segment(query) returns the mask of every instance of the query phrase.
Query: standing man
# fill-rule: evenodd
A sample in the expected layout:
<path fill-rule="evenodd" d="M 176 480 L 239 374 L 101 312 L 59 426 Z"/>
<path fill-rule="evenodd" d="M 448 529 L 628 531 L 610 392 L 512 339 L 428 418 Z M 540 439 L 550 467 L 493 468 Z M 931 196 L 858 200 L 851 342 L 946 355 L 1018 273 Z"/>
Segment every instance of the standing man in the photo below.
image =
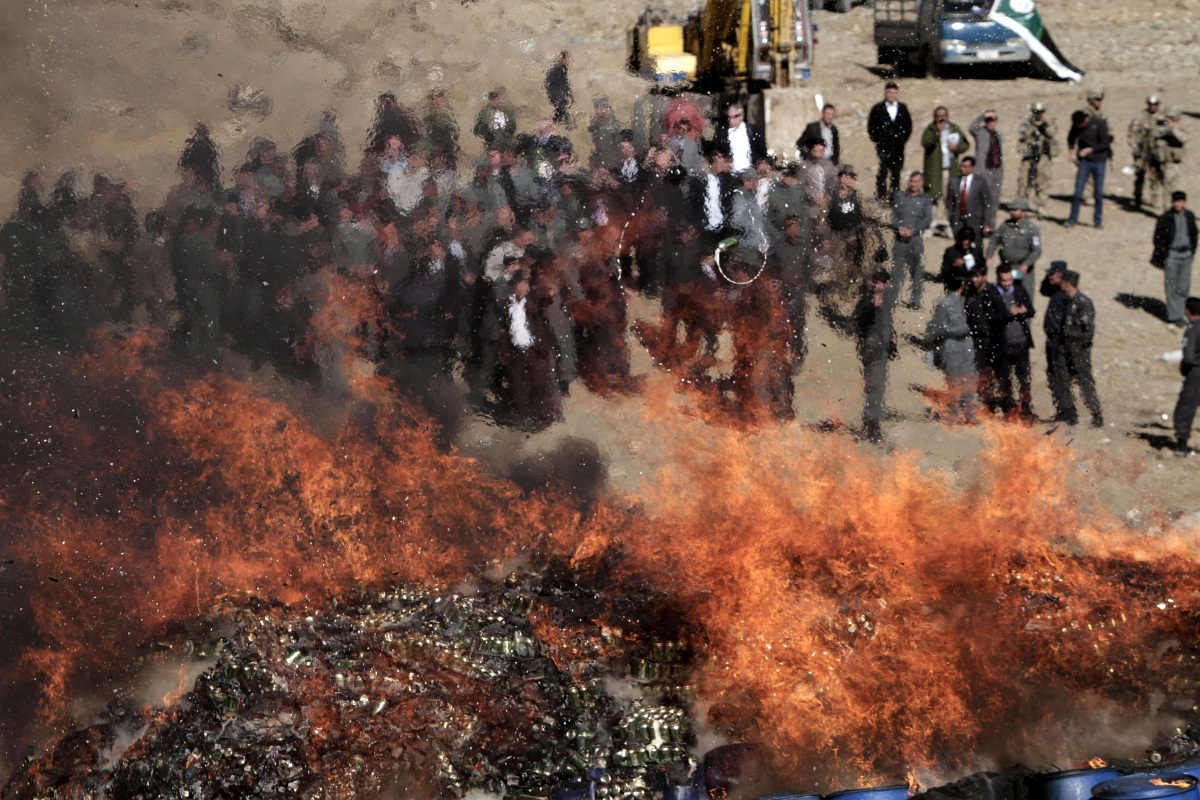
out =
<path fill-rule="evenodd" d="M 1015 285 L 1013 268 L 1003 263 L 997 270 L 997 291 L 1001 304 L 995 319 L 992 335 L 994 372 L 998 385 L 998 403 L 1006 414 L 1014 414 L 1024 420 L 1033 420 L 1030 353 L 1033 343 L 1028 320 L 1034 316 L 1031 296 L 1023 287 Z M 1014 373 L 1018 384 L 1019 400 L 1014 397 L 1013 384 Z"/>
<path fill-rule="evenodd" d="M 956 239 L 960 228 L 970 227 L 986 235 L 991 233 L 991 229 L 986 220 L 989 214 L 994 215 L 994 207 L 995 201 L 986 182 L 974 174 L 976 163 L 974 156 L 963 157 L 960 168 L 961 174 L 951 180 L 946 198 L 946 205 L 949 222 Z"/>
<path fill-rule="evenodd" d="M 970 145 L 965 134 L 959 126 L 949 121 L 948 110 L 942 105 L 934 110 L 933 119 L 922 134 L 921 142 L 924 152 L 924 173 L 926 181 L 926 189 L 936 205 L 941 199 L 949 181 L 953 182 L 960 174 L 959 157 L 968 151 Z M 976 230 L 982 230 L 979 224 L 975 224 Z"/>
<path fill-rule="evenodd" d="M 1044 202 L 1045 191 L 1051 179 L 1052 160 L 1058 154 L 1058 146 L 1055 139 L 1057 131 L 1056 123 L 1047 117 L 1044 103 L 1039 101 L 1031 104 L 1029 117 L 1019 126 L 1018 133 L 1022 159 L 1018 176 L 1018 196 L 1027 202 L 1032 202 L 1034 212 L 1040 216 Z"/>
<path fill-rule="evenodd" d="M 713 142 L 718 149 L 730 153 L 732 160 L 732 171 L 736 174 L 756 167 L 759 162 L 767 158 L 767 148 L 764 134 L 758 126 L 751 125 L 745 121 L 745 107 L 739 104 L 733 104 L 726 111 L 726 123 L 717 129 Z"/>
<path fill-rule="evenodd" d="M 890 80 L 885 86 L 884 99 L 871 108 L 868 118 L 868 134 L 875 147 L 879 161 L 879 167 L 876 180 L 876 198 L 884 201 L 889 195 L 889 181 L 891 193 L 900 189 L 900 174 L 903 167 L 905 146 L 912 133 L 912 119 L 906 106 L 898 101 L 899 85 Z"/>
<path fill-rule="evenodd" d="M 1078 168 L 1070 215 L 1065 225 L 1070 228 L 1077 224 L 1085 190 L 1089 181 L 1094 181 L 1095 203 L 1093 222 L 1095 228 L 1102 228 L 1103 194 L 1107 160 L 1111 157 L 1111 145 L 1112 139 L 1106 119 L 1099 109 L 1104 93 L 1093 90 L 1088 92 L 1089 110 L 1077 111 L 1072 115 L 1072 129 L 1068 136 L 1068 143 L 1071 153 L 1070 159 Z"/>
<path fill-rule="evenodd" d="M 1186 142 L 1186 136 L 1178 124 L 1181 117 L 1181 110 L 1174 106 L 1167 109 L 1162 124 L 1156 131 L 1153 143 L 1154 160 L 1159 172 L 1158 176 L 1163 198 L 1163 207 L 1167 205 L 1178 181 Z"/>
<path fill-rule="evenodd" d="M 1186 207 L 1187 193 L 1175 190 L 1171 197 L 1171 207 L 1158 218 L 1153 235 L 1153 252 L 1150 262 L 1153 266 L 1164 270 L 1164 290 L 1168 321 L 1180 327 L 1185 326 L 1184 306 L 1190 290 L 1192 261 L 1197 247 L 1197 225 L 1194 213 Z"/>
<path fill-rule="evenodd" d="M 1057 361 L 1052 372 L 1052 389 L 1059 412 L 1056 421 L 1072 425 L 1077 424 L 1078 418 L 1072 390 L 1072 383 L 1078 383 L 1081 399 L 1092 415 L 1091 427 L 1102 428 L 1104 421 L 1091 367 L 1091 350 L 1095 333 L 1095 310 L 1092 301 L 1078 289 L 1079 274 L 1071 269 L 1061 273 L 1060 286 L 1065 298 L 1062 307 L 1061 328 L 1053 332 L 1047 330 L 1048 335 L 1056 339 L 1055 357 Z"/>
<path fill-rule="evenodd" d="M 570 127 L 569 109 L 573 102 L 573 94 L 569 83 L 568 69 L 570 62 L 570 52 L 565 50 L 560 52 L 554 64 L 546 73 L 544 84 L 548 99 L 555 110 L 553 120 L 557 124 L 565 124 Z"/>
<path fill-rule="evenodd" d="M 1175 455 L 1183 457 L 1191 454 L 1188 443 L 1197 408 L 1200 404 L 1200 298 L 1190 297 L 1186 300 L 1184 313 L 1188 324 L 1183 334 L 1182 350 L 1183 355 L 1180 367 L 1183 382 L 1173 414 L 1173 419 L 1176 438 Z"/>
<path fill-rule="evenodd" d="M 921 305 L 925 268 L 924 264 L 923 233 L 933 224 L 933 202 L 924 191 L 924 181 L 921 172 L 913 172 L 910 176 L 906 192 L 896 191 L 892 199 L 892 226 L 896 235 L 893 251 L 892 282 L 897 301 L 903 288 L 906 273 L 912 276 L 912 288 L 907 307 L 911 309 L 919 309 Z"/>
<path fill-rule="evenodd" d="M 823 158 L 836 167 L 840 164 L 840 158 L 841 154 L 839 132 L 834 121 L 836 117 L 836 108 L 831 104 L 824 104 L 820 119 L 808 124 L 796 142 L 796 149 L 802 151 L 806 150 L 813 144 L 819 141 L 824 143 L 824 151 Z"/>
<path fill-rule="evenodd" d="M 1153 154 L 1152 150 L 1154 135 L 1161 123 L 1159 116 L 1160 100 L 1159 95 L 1151 95 L 1146 98 L 1146 108 L 1131 121 L 1128 130 L 1128 139 L 1132 152 L 1132 160 L 1135 168 L 1134 193 L 1134 202 L 1139 208 L 1142 204 L 1145 181 Z"/>
<path fill-rule="evenodd" d="M 592 138 L 593 147 L 589 162 L 590 168 L 605 167 L 611 169 L 619 162 L 621 135 L 622 128 L 618 119 L 614 116 L 609 99 L 605 96 L 600 96 L 593 99 L 594 115 L 587 128 Z"/>
<path fill-rule="evenodd" d="M 1040 231 L 1036 224 L 1028 219 L 1028 206 L 1025 201 L 1018 199 L 1009 204 L 1010 218 L 995 231 L 987 249 L 987 256 L 989 260 L 998 250 L 1002 266 L 1012 267 L 1014 280 L 1029 291 L 1035 286 L 1033 271 L 1042 250 Z"/>
<path fill-rule="evenodd" d="M 937 304 L 926 328 L 925 345 L 934 351 L 934 362 L 945 376 L 949 398 L 950 422 L 967 423 L 975 421 L 976 393 L 978 378 L 975 352 L 964 297 L 968 276 L 956 273 L 947 277 L 945 285 L 947 293 Z"/>
<path fill-rule="evenodd" d="M 872 274 L 865 283 L 863 293 L 854 310 L 854 317 L 857 353 L 862 363 L 865 398 L 863 412 L 862 438 L 873 443 L 883 442 L 881 423 L 883 418 L 888 362 L 897 355 L 892 322 L 892 304 L 887 301 L 889 278 L 887 271 L 879 270 Z"/>
<path fill-rule="evenodd" d="M 504 101 L 506 92 L 505 87 L 499 86 L 488 92 L 487 102 L 477 115 L 473 133 L 483 141 L 486 149 L 502 151 L 509 149 L 512 145 L 516 130 L 516 121 L 514 109 Z"/>
<path fill-rule="evenodd" d="M 997 129 L 998 114 L 994 109 L 988 109 L 970 123 L 969 129 L 975 140 L 978 157 L 982 163 L 978 164 L 977 174 L 987 183 L 992 197 L 998 200 L 1002 195 L 1003 176 L 1004 166 L 1001 135 Z M 989 218 L 985 220 L 988 227 L 995 229 L 995 205 L 992 206 Z"/>

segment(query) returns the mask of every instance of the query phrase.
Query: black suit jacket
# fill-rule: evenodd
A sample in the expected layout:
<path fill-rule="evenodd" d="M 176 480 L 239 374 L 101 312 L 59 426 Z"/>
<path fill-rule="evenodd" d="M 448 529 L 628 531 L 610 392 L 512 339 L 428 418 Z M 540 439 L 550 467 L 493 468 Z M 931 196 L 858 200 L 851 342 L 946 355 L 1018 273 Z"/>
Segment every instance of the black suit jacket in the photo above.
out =
<path fill-rule="evenodd" d="M 1169 209 L 1157 219 L 1153 237 L 1153 252 L 1150 263 L 1160 269 L 1164 268 L 1171 244 L 1174 240 L 1176 232 L 1175 227 L 1175 212 Z M 1194 213 L 1189 208 L 1184 210 L 1191 249 L 1195 252 L 1198 242 L 1198 234 L 1197 225 Z"/>
<path fill-rule="evenodd" d="M 950 221 L 956 231 L 965 225 L 972 227 L 978 233 L 982 233 L 983 225 L 988 218 L 994 202 L 985 180 L 975 173 L 972 177 L 968 194 L 965 215 L 960 207 L 961 183 L 965 176 L 960 176 L 951 181 L 946 196 L 946 203 Z"/>
<path fill-rule="evenodd" d="M 906 144 L 912 133 L 913 127 L 912 119 L 905 104 L 899 102 L 897 116 L 894 122 L 888 114 L 885 103 L 881 101 L 871 108 L 868 118 L 868 135 L 880 153 L 902 153 Z"/>
<path fill-rule="evenodd" d="M 767 157 L 767 147 L 764 133 L 758 126 L 746 123 L 751 152 L 751 159 L 754 165 Z M 713 146 L 723 152 L 729 153 L 729 128 L 727 122 L 722 122 L 716 129 L 713 140 Z"/>
<path fill-rule="evenodd" d="M 821 124 L 819 120 L 808 124 L 796 142 L 797 149 L 803 149 L 814 143 L 824 141 L 821 132 Z M 832 147 L 831 160 L 836 165 L 840 164 L 840 140 L 839 131 L 836 125 L 830 125 L 832 136 Z"/>

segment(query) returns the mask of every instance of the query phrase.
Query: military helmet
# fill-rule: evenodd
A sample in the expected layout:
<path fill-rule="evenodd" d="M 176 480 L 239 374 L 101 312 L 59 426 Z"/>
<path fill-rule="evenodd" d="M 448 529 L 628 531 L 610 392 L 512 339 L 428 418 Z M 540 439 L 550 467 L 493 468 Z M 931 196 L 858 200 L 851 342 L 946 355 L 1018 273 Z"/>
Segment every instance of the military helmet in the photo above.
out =
<path fill-rule="evenodd" d="M 1044 112 L 1046 108 L 1045 104 L 1041 101 L 1035 101 L 1030 107 L 1031 112 L 1035 113 L 1039 113 Z"/>
<path fill-rule="evenodd" d="M 1155 94 L 1151 94 L 1146 99 L 1146 105 L 1160 105 L 1160 97 Z"/>
<path fill-rule="evenodd" d="M 1087 90 L 1086 99 L 1090 101 L 1095 99 L 1104 100 L 1104 90 L 1097 88 Z"/>

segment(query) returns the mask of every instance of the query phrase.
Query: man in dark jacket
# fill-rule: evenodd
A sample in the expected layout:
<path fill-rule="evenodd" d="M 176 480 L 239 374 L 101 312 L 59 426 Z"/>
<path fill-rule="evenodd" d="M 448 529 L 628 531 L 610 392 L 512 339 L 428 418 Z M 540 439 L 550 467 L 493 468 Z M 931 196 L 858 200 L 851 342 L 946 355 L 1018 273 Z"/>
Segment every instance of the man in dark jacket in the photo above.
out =
<path fill-rule="evenodd" d="M 876 180 L 876 196 L 882 201 L 889 196 L 889 180 L 891 193 L 900 189 L 900 175 L 904 161 L 904 148 L 912 133 L 912 119 L 906 106 L 898 101 L 899 86 L 890 80 L 885 86 L 884 100 L 871 107 L 868 118 L 868 134 L 875 147 L 880 162 Z"/>
<path fill-rule="evenodd" d="M 1186 324 L 1184 316 L 1184 304 L 1190 290 L 1192 261 L 1197 247 L 1197 225 L 1194 213 L 1186 208 L 1186 192 L 1176 191 L 1172 193 L 1172 207 L 1158 218 L 1153 235 L 1153 252 L 1150 262 L 1153 266 L 1164 270 L 1164 288 L 1168 319 L 1173 324 L 1182 327 Z"/>
<path fill-rule="evenodd" d="M 947 212 L 951 226 L 956 231 L 965 226 L 981 231 L 986 235 L 992 231 L 986 220 L 993 216 L 996 199 L 992 197 L 987 181 L 974 174 L 976 163 L 974 157 L 968 156 L 961 159 L 961 174 L 950 182 L 946 197 Z"/>
<path fill-rule="evenodd" d="M 1057 361 L 1053 368 L 1052 391 L 1056 399 L 1056 407 L 1061 409 L 1055 420 L 1070 425 L 1077 424 L 1078 419 L 1072 391 L 1072 383 L 1077 381 L 1082 400 L 1092 415 L 1092 427 L 1099 428 L 1105 425 L 1091 367 L 1091 352 L 1095 331 L 1095 310 L 1092 301 L 1078 289 L 1079 274 L 1070 269 L 1061 273 L 1060 287 L 1065 297 L 1062 307 L 1061 323 L 1056 322 L 1053 330 L 1047 318 L 1047 335 L 1057 340 L 1054 355 Z"/>
<path fill-rule="evenodd" d="M 947 275 L 957 272 L 961 274 L 970 272 L 978 267 L 983 267 L 986 275 L 986 266 L 985 259 L 982 249 L 976 242 L 976 232 L 971 226 L 964 226 L 957 231 L 955 244 L 948 247 L 943 253 L 939 279 L 943 281 Z"/>
<path fill-rule="evenodd" d="M 856 336 L 856 348 L 863 367 L 865 400 L 863 411 L 862 438 L 879 444 L 883 438 L 881 423 L 883 418 L 888 362 L 897 355 L 892 318 L 892 304 L 887 298 L 890 276 L 886 270 L 880 270 L 871 275 L 855 308 L 853 316 Z"/>
<path fill-rule="evenodd" d="M 736 104 L 726 109 L 725 122 L 717 126 L 713 140 L 714 147 L 729 154 L 732 160 L 732 170 L 736 175 L 747 169 L 756 168 L 759 162 L 767 158 L 767 147 L 764 133 L 758 126 L 748 123 L 745 118 L 745 110 L 743 106 Z"/>
<path fill-rule="evenodd" d="M 840 164 L 841 153 L 839 131 L 834 121 L 836 117 L 836 108 L 831 104 L 825 104 L 822 110 L 821 118 L 808 124 L 796 142 L 796 148 L 802 151 L 807 149 L 817 142 L 823 142 L 825 146 L 824 158 L 836 166 Z"/>
<path fill-rule="evenodd" d="M 1072 129 L 1068 136 L 1068 144 L 1071 149 L 1071 159 L 1078 167 L 1070 215 L 1065 226 L 1071 227 L 1077 224 L 1080 208 L 1089 179 L 1094 180 L 1095 202 L 1093 222 L 1096 228 L 1102 228 L 1103 191 L 1107 162 L 1111 156 L 1111 136 L 1106 119 L 1097 115 L 1089 115 L 1082 111 L 1076 111 L 1072 117 Z"/>
<path fill-rule="evenodd" d="M 1174 427 L 1176 438 L 1176 455 L 1183 456 L 1189 455 L 1188 441 L 1197 409 L 1200 404 L 1200 298 L 1190 296 L 1185 303 L 1185 316 L 1188 323 L 1183 335 L 1182 348 L 1183 357 L 1180 366 L 1183 382 L 1173 414 Z"/>
<path fill-rule="evenodd" d="M 569 109 L 573 102 L 573 94 L 569 83 L 568 69 L 570 62 L 570 52 L 564 50 L 559 55 L 554 64 L 546 73 L 544 84 L 548 99 L 555 110 L 553 120 L 557 124 L 566 124 L 570 123 Z"/>
<path fill-rule="evenodd" d="M 1023 286 L 1015 285 L 1012 265 L 1004 264 L 997 269 L 997 287 L 1003 312 L 995 317 L 992 335 L 994 368 L 998 385 L 998 403 L 1006 414 L 1015 414 L 1023 420 L 1033 420 L 1031 384 L 1030 350 L 1033 344 L 1029 323 L 1034 314 L 1031 297 Z M 1014 399 L 1013 384 L 1014 373 L 1019 386 L 1019 401 Z"/>
<path fill-rule="evenodd" d="M 978 379 L 977 392 L 982 403 L 994 412 L 999 406 L 995 378 L 995 344 L 994 339 L 997 322 L 1002 319 L 1005 312 L 997 287 L 987 281 L 987 268 L 981 259 L 969 270 L 970 282 L 965 295 L 965 304 L 968 322 L 973 341 Z M 964 271 L 951 269 L 949 275 L 960 274 Z"/>

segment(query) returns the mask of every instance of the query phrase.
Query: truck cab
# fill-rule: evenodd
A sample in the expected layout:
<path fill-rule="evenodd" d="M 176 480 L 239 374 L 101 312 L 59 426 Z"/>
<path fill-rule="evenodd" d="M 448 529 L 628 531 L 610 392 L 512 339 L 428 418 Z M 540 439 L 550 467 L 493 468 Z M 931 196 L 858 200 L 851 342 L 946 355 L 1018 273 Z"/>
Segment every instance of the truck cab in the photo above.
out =
<path fill-rule="evenodd" d="M 919 74 L 948 65 L 997 64 L 1029 63 L 1031 53 L 1027 44 L 1011 30 L 988 18 L 991 3 L 984 0 L 874 0 L 874 34 L 878 52 L 878 63 L 894 65 L 897 70 Z"/>

